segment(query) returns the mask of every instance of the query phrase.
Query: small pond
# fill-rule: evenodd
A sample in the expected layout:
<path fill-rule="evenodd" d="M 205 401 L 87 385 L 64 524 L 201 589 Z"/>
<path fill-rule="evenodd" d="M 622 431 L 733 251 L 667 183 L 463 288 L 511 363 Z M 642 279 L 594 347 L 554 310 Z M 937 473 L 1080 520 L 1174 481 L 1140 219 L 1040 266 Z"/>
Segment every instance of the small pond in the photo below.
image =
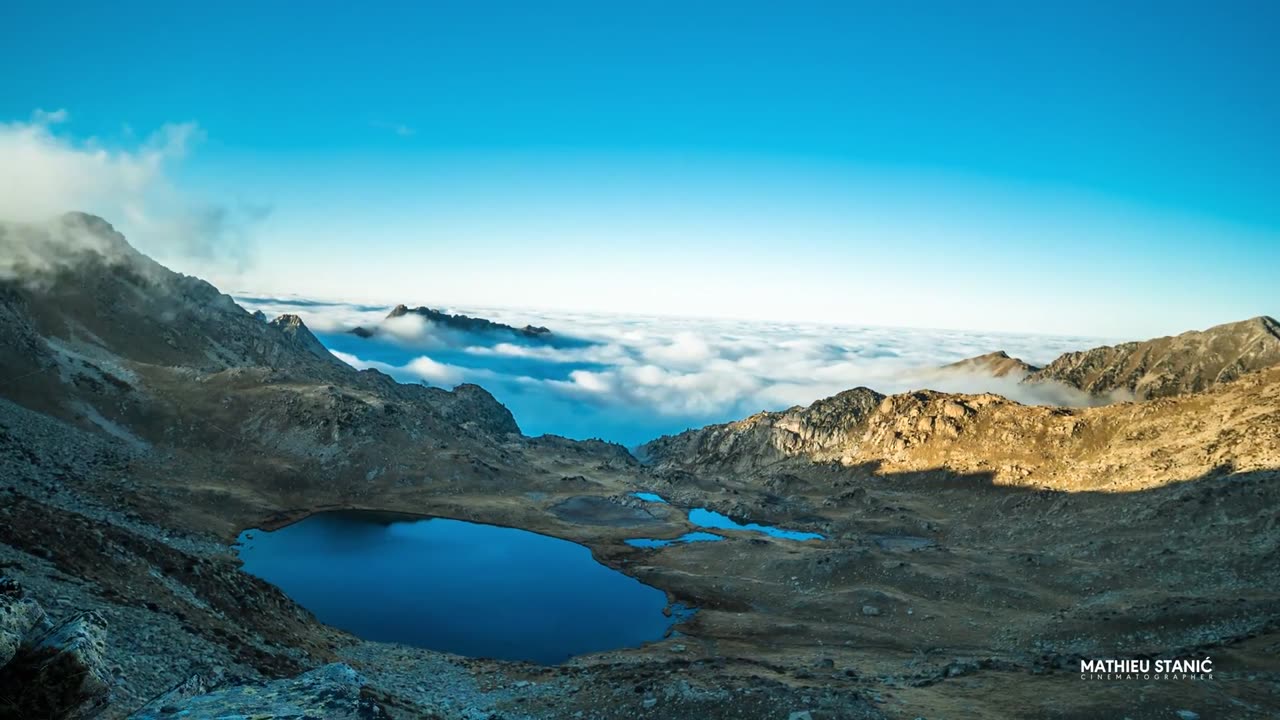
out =
<path fill-rule="evenodd" d="M 689 521 L 696 526 L 715 529 L 747 530 L 760 533 L 773 537 L 799 541 L 824 539 L 823 535 L 816 533 L 790 530 L 753 523 L 741 524 L 720 513 L 703 508 L 696 508 L 689 511 Z"/>
<path fill-rule="evenodd" d="M 753 523 L 739 523 L 724 514 L 704 508 L 694 508 L 689 511 L 688 518 L 691 523 L 699 527 L 714 529 L 741 530 L 756 532 L 777 538 L 800 541 L 826 539 L 822 534 L 785 529 Z M 694 532 L 673 540 L 627 540 L 628 544 L 640 547 L 662 547 L 675 543 L 692 542 L 723 539 L 718 535 L 708 533 Z M 647 502 L 668 503 L 659 495 L 647 492 L 633 492 L 631 495 Z"/>
<path fill-rule="evenodd" d="M 635 492 L 631 494 L 637 498 L 649 502 L 665 504 L 667 501 L 658 494 L 647 492 Z"/>
<path fill-rule="evenodd" d="M 400 643 L 464 655 L 553 664 L 584 653 L 636 646 L 662 638 L 690 612 L 677 605 L 669 608 L 665 593 L 598 563 L 585 546 L 522 530 L 444 519 L 409 519 L 382 513 L 322 513 L 272 532 L 253 530 L 242 533 L 237 549 L 246 571 L 274 584 L 324 622 L 368 640 Z"/>

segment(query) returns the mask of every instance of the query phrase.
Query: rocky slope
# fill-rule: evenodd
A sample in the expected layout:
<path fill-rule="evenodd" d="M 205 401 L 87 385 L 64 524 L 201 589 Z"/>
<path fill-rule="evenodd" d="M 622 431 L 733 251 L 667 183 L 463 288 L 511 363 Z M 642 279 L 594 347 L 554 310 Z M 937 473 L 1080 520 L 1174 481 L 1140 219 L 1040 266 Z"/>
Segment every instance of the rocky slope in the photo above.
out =
<path fill-rule="evenodd" d="M 1214 385 L 1230 381 L 1252 371 L 1280 365 L 1280 323 L 1270 317 L 1260 316 L 1248 320 L 1216 326 L 1206 330 L 1064 354 L 1045 367 L 1029 374 L 1023 382 L 1060 382 L 1098 396 L 1115 394 L 1141 399 L 1156 398 L 1201 391 Z"/>

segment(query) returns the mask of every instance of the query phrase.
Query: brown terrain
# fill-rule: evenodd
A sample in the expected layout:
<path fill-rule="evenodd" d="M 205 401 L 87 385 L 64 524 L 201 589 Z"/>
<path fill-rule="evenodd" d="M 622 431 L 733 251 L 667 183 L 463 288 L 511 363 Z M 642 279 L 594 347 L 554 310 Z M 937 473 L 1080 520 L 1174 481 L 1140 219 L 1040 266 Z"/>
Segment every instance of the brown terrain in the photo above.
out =
<path fill-rule="evenodd" d="M 1033 373 L 1097 394 L 1123 389 L 1149 400 L 1086 408 L 1025 406 L 998 396 L 917 392 L 887 396 L 859 387 L 814 404 L 654 440 L 634 456 L 612 444 L 523 435 L 509 412 L 478 386 L 445 390 L 398 384 L 375 370 L 357 371 L 333 359 L 295 316 L 263 323 L 205 282 L 170 272 L 137 253 L 102 220 L 73 214 L 49 227 L 0 226 L 0 313 L 0 575 L 0 718 L 78 717 L 717 718 L 1271 718 L 1280 713 L 1280 371 L 1273 321 L 1263 318 L 1182 336 L 1070 354 Z M 636 648 L 583 656 L 553 667 L 456 657 L 421 649 L 362 641 L 321 624 L 272 586 L 241 571 L 231 546 L 242 529 L 277 527 L 315 512 L 340 508 L 386 510 L 519 527 L 583 543 L 598 559 L 699 609 L 674 638 Z M 823 533 L 825 541 L 795 542 L 728 530 L 722 542 L 639 549 L 621 542 L 630 536 L 675 537 L 692 529 L 680 508 L 702 505 L 739 518 Z M 1213 657 L 1213 679 L 1082 680 L 1081 658 L 1198 658 Z M 658 492 L 673 505 L 650 505 L 628 495 L 637 489 Z M 313 709 L 300 716 L 269 710 L 285 700 Z"/>
<path fill-rule="evenodd" d="M 1020 359 L 1011 357 L 1004 351 L 997 351 L 948 364 L 936 369 L 941 373 L 980 373 L 996 378 L 1013 377 L 1019 380 L 1041 369 L 1027 363 Z"/>

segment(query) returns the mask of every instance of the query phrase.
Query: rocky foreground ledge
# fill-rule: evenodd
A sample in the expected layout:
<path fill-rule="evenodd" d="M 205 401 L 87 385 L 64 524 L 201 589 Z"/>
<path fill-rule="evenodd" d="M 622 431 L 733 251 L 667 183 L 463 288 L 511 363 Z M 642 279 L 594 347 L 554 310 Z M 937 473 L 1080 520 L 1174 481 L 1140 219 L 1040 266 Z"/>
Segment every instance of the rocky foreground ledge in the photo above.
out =
<path fill-rule="evenodd" d="M 58 624 L 53 623 L 37 600 L 29 596 L 14 579 L 0 577 L 0 720 L 31 720 L 37 718 L 94 718 L 113 701 L 115 678 L 106 656 L 107 628 L 105 619 L 97 612 L 81 612 Z M 389 717 L 383 708 L 365 692 L 366 681 L 350 666 L 336 662 L 292 678 L 260 684 L 239 685 L 222 682 L 223 678 L 192 676 L 128 716 L 132 720 L 210 720 L 232 718 L 324 718 L 334 720 L 382 720 Z"/>
<path fill-rule="evenodd" d="M 21 586 L 10 578 L 0 578 L 0 718 L 91 718 L 110 701 L 112 678 L 105 660 L 105 625 L 101 616 L 93 612 L 79 613 L 60 623 L 53 624 L 37 601 L 27 596 Z"/>

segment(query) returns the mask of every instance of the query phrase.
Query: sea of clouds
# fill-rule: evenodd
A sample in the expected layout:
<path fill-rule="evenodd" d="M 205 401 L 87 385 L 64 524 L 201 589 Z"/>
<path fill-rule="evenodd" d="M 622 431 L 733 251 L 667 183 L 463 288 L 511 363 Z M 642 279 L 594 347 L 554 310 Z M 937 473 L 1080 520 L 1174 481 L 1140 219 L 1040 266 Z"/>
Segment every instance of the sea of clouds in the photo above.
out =
<path fill-rule="evenodd" d="M 551 433 L 580 439 L 596 437 L 632 446 L 665 434 L 810 402 L 853 387 L 866 386 L 885 394 L 925 388 L 956 392 L 995 392 L 1027 404 L 1090 405 L 1085 395 L 1057 385 L 1019 385 L 1017 379 L 932 372 L 941 365 L 999 349 L 1039 366 L 1063 353 L 1106 344 L 1097 338 L 964 331 L 755 322 L 485 308 L 436 308 L 481 317 L 519 327 L 527 324 L 547 326 L 555 334 L 549 343 L 505 333 L 471 333 L 454 331 L 412 315 L 385 321 L 389 307 L 286 298 L 239 297 L 242 306 L 274 316 L 283 313 L 298 313 L 331 352 L 354 367 L 379 369 L 404 382 L 420 382 L 449 389 L 460 383 L 480 384 L 510 408 L 525 434 Z M 354 327 L 379 328 L 379 334 L 367 340 L 348 333 Z"/>

